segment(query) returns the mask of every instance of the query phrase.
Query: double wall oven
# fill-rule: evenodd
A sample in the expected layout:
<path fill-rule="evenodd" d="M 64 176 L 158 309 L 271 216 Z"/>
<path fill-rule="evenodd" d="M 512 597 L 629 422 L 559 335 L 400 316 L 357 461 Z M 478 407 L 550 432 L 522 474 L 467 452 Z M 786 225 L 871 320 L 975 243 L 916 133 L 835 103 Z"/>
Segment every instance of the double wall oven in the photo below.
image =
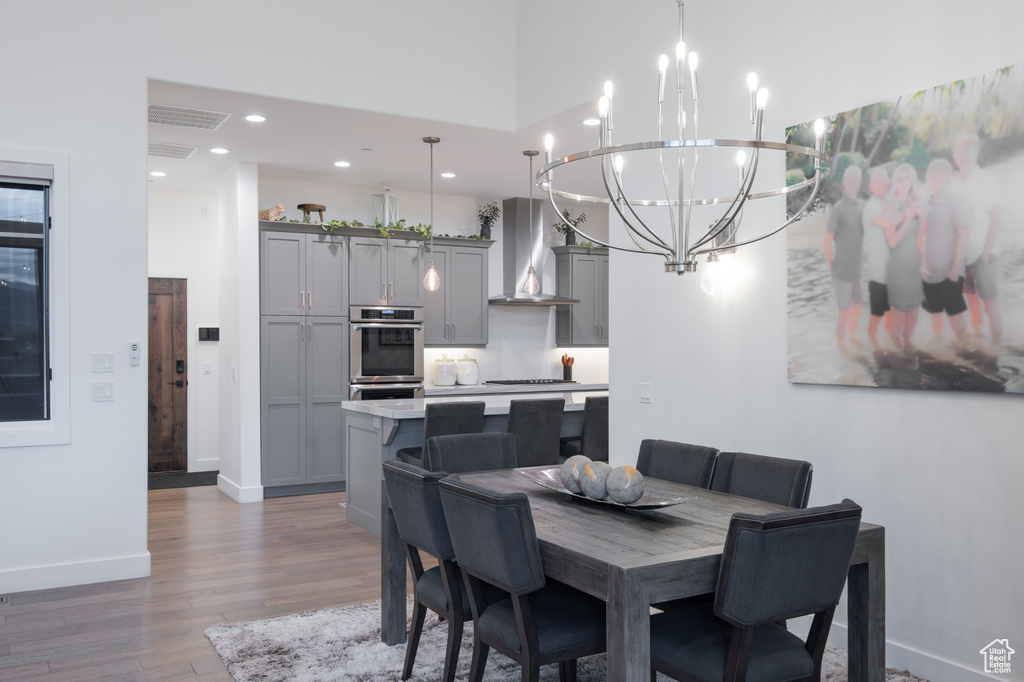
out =
<path fill-rule="evenodd" d="M 351 344 L 350 375 L 350 400 L 371 400 L 424 397 L 424 371 L 423 367 L 424 329 L 422 308 L 402 308 L 382 306 L 351 307 L 350 314 Z"/>

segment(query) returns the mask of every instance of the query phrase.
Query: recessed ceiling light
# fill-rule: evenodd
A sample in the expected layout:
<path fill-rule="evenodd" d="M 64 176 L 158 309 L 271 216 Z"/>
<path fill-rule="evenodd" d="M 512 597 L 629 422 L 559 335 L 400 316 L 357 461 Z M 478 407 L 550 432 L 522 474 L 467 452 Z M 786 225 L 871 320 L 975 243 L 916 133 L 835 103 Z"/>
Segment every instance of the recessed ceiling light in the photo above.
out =
<path fill-rule="evenodd" d="M 345 168 L 343 167 L 348 167 L 351 165 L 350 162 L 344 161 L 336 161 L 334 164 L 335 166 Z"/>
<path fill-rule="evenodd" d="M 250 122 L 259 123 L 267 121 L 264 116 L 257 114 L 251 114 L 246 116 L 245 115 L 245 120 Z"/>
<path fill-rule="evenodd" d="M 600 124 L 600 119 L 596 118 L 583 119 L 582 124 L 589 126 L 596 126 Z"/>
<path fill-rule="evenodd" d="M 455 173 L 449 172 L 443 172 L 445 173 L 441 173 L 441 177 L 444 178 L 452 178 L 456 177 Z"/>
<path fill-rule="evenodd" d="M 154 177 L 165 177 L 167 173 L 160 171 L 153 171 L 149 174 Z"/>
<path fill-rule="evenodd" d="M 209 150 L 211 153 L 220 154 L 225 154 L 229 153 L 229 149 L 223 148 L 218 147 L 216 148 L 212 148 Z"/>
<path fill-rule="evenodd" d="M 374 149 L 367 147 L 365 147 L 361 149 L 361 151 L 368 152 L 372 152 L 373 150 Z"/>

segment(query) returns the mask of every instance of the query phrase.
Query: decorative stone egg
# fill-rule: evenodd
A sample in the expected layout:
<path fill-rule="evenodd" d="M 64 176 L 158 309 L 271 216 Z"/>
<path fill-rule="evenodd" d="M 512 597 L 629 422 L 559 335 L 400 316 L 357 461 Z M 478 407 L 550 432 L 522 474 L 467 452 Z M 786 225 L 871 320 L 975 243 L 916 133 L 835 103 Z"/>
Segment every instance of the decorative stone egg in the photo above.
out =
<path fill-rule="evenodd" d="M 588 457 L 581 455 L 576 455 L 567 459 L 562 465 L 560 469 L 560 475 L 561 481 L 564 487 L 571 492 L 578 494 L 582 493 L 578 480 L 580 472 L 585 465 L 592 463 Z"/>
<path fill-rule="evenodd" d="M 607 475 L 606 486 L 608 497 L 612 500 L 621 504 L 632 504 L 642 497 L 644 490 L 644 479 L 642 473 L 630 466 L 622 466 L 614 469 Z"/>
<path fill-rule="evenodd" d="M 579 474 L 579 485 L 583 493 L 589 497 L 596 500 L 604 499 L 607 495 L 606 480 L 612 469 L 606 462 L 597 461 L 589 463 L 582 468 Z"/>

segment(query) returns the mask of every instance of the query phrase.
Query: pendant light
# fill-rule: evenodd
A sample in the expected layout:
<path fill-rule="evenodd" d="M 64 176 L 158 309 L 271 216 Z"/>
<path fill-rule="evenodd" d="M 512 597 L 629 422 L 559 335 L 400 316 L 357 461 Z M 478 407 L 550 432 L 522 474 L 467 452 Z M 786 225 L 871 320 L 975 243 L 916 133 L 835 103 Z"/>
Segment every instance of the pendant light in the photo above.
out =
<path fill-rule="evenodd" d="M 533 165 L 533 157 L 539 155 L 539 151 L 535 150 L 526 150 L 522 153 L 530 159 L 529 184 L 529 209 L 531 234 L 530 247 L 530 262 L 524 287 L 525 294 L 534 295 L 540 292 L 541 288 L 533 263 L 534 243 L 535 228 L 533 222 L 534 211 L 533 210 L 533 190 L 534 186 Z"/>
<path fill-rule="evenodd" d="M 433 181 L 434 177 L 433 166 L 433 145 L 441 141 L 439 137 L 424 137 L 423 142 L 430 144 L 430 246 L 431 258 L 423 282 L 424 288 L 428 291 L 437 291 L 441 285 L 441 280 L 436 268 L 433 256 L 433 206 Z"/>

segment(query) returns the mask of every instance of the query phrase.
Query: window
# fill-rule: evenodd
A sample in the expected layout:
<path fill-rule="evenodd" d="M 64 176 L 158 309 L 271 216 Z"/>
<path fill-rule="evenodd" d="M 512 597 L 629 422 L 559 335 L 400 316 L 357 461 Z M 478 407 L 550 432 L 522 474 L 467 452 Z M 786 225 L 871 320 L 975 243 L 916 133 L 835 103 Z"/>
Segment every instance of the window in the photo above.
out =
<path fill-rule="evenodd" d="M 0 448 L 70 443 L 70 340 L 69 327 L 70 297 L 69 228 L 70 224 L 69 157 L 65 152 L 0 148 Z"/>
<path fill-rule="evenodd" d="M 43 420 L 49 419 L 48 299 L 47 292 L 48 201 L 49 183 L 35 184 L 0 181 L 0 422 Z"/>

